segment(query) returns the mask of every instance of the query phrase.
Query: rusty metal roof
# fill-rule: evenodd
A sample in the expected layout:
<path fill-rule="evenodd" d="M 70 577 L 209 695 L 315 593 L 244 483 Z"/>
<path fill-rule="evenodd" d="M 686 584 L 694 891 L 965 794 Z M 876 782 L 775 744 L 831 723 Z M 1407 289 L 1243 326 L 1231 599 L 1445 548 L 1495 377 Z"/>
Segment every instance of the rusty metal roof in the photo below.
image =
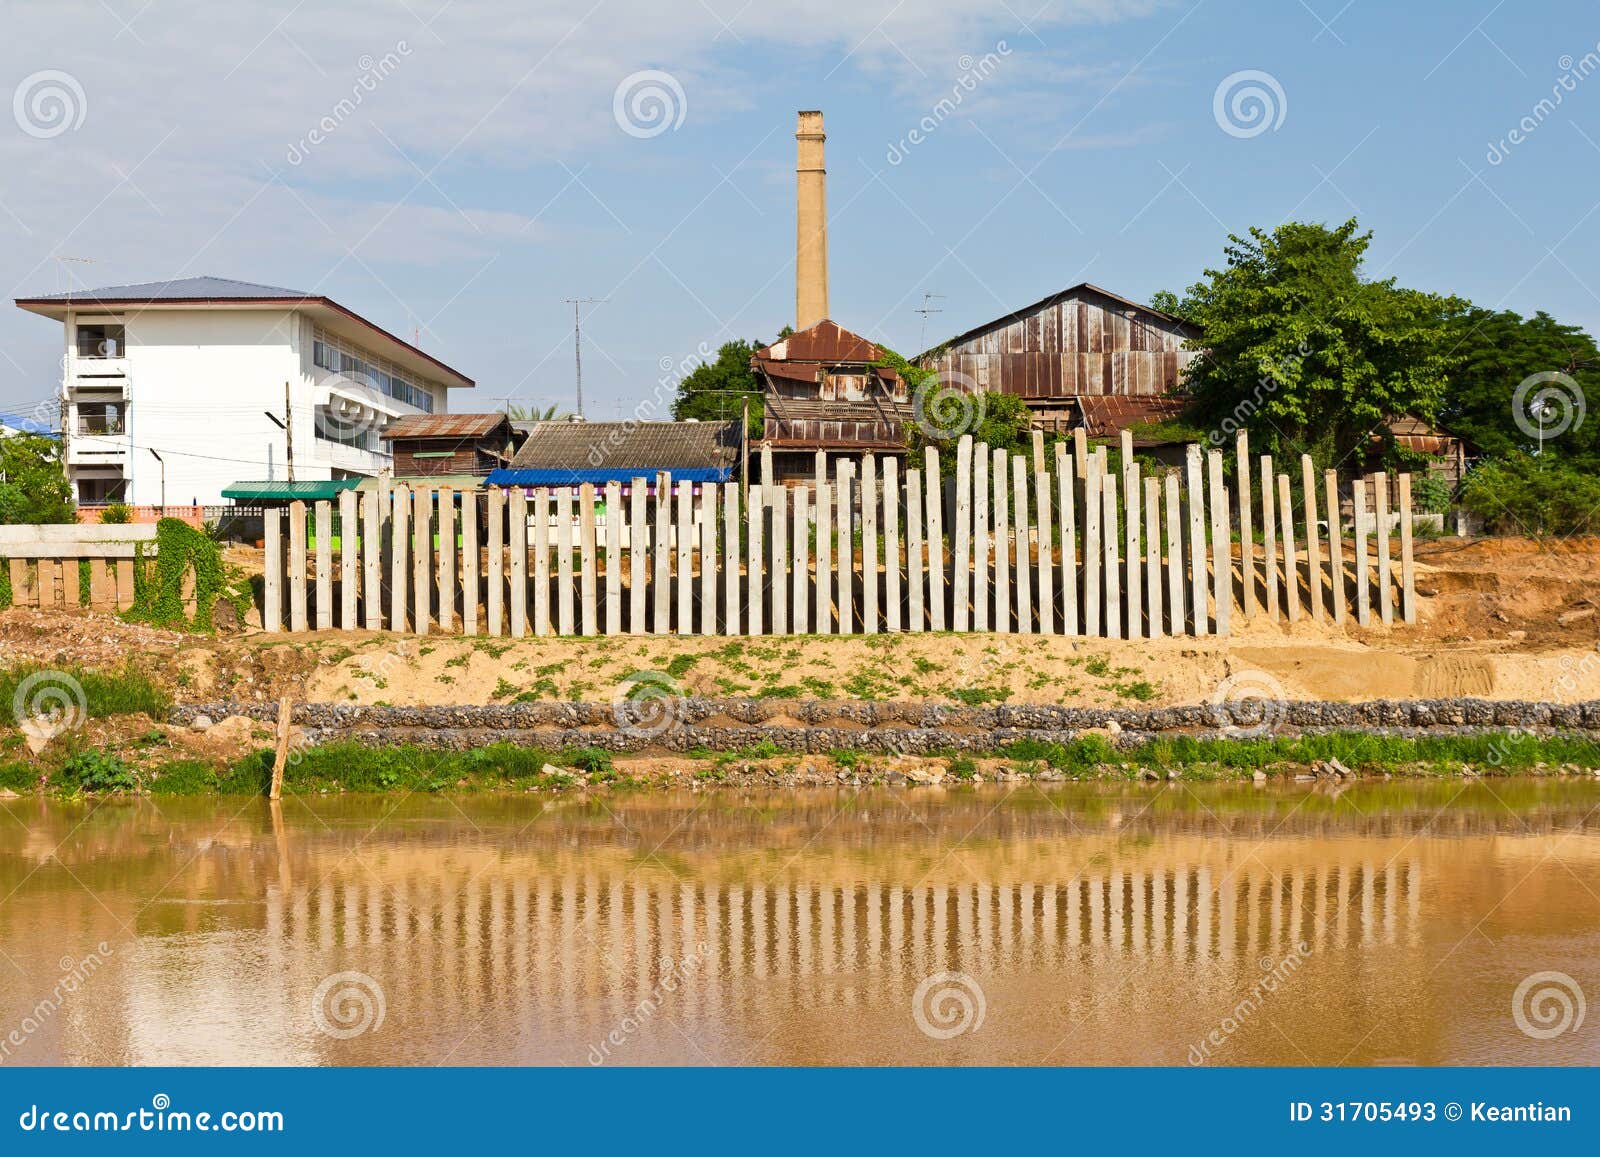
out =
<path fill-rule="evenodd" d="M 877 345 L 825 318 L 809 328 L 797 332 L 756 352 L 752 361 L 761 363 L 808 362 L 833 364 L 842 363 L 870 363 L 883 358 L 883 350 Z"/>
<path fill-rule="evenodd" d="M 1151 315 L 1180 327 L 1191 336 L 1199 337 L 1199 327 L 1176 316 L 1135 301 L 1088 282 L 1080 282 L 1006 314 L 974 327 L 918 354 L 912 361 L 917 362 L 944 348 L 958 346 L 982 334 L 1010 324 L 1075 295 L 1090 294 L 1097 295 L 1135 311 Z"/>
<path fill-rule="evenodd" d="M 454 413 L 406 415 L 395 420 L 382 432 L 381 437 L 387 439 L 483 438 L 502 432 L 508 440 L 512 433 L 509 417 L 504 412 L 485 413 Z"/>
<path fill-rule="evenodd" d="M 1122 430 L 1138 423 L 1155 423 L 1179 417 L 1191 401 L 1187 397 L 1170 395 L 1153 396 L 1082 395 L 1077 398 L 1086 430 L 1091 438 L 1106 438 L 1119 436 Z"/>
<path fill-rule="evenodd" d="M 594 422 L 561 420 L 535 423 L 510 464 L 514 470 L 562 469 L 575 470 L 603 468 L 650 475 L 656 471 L 731 467 L 737 459 L 741 443 L 741 422 L 651 421 Z"/>

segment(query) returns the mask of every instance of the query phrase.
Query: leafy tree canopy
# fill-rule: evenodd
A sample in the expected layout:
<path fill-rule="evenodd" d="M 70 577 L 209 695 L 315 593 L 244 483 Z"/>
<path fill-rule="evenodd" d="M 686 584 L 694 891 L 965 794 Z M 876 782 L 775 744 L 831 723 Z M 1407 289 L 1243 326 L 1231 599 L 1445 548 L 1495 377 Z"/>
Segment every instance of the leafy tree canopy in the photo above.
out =
<path fill-rule="evenodd" d="M 70 489 L 59 457 L 59 443 L 38 434 L 19 433 L 0 437 L 0 524 L 72 523 L 76 517 Z"/>
<path fill-rule="evenodd" d="M 1371 239 L 1353 219 L 1337 227 L 1290 221 L 1269 232 L 1252 228 L 1248 237 L 1230 236 L 1223 269 L 1211 269 L 1177 301 L 1171 294 L 1157 295 L 1157 305 L 1202 327 L 1204 354 L 1189 365 L 1188 384 L 1196 399 L 1196 418 L 1208 425 L 1220 442 L 1241 427 L 1249 430 L 1254 445 L 1281 455 L 1307 452 L 1324 462 L 1336 462 L 1364 444 L 1372 433 L 1387 434 L 1385 419 L 1405 413 L 1432 420 L 1444 394 L 1448 368 L 1447 318 L 1464 306 L 1458 300 L 1401 288 L 1392 280 L 1366 280 L 1361 266 Z"/>
<path fill-rule="evenodd" d="M 1506 458 L 1520 451 L 1541 449 L 1543 454 L 1565 456 L 1594 468 L 1600 467 L 1600 414 L 1586 413 L 1589 400 L 1600 406 L 1600 351 L 1591 337 L 1576 326 L 1562 324 L 1542 311 L 1528 319 L 1513 313 L 1471 307 L 1457 314 L 1450 323 L 1450 383 L 1440 413 L 1440 423 L 1486 457 Z"/>
<path fill-rule="evenodd" d="M 680 420 L 729 421 L 739 418 L 745 400 L 749 401 L 749 434 L 757 438 L 763 430 L 763 398 L 759 378 L 750 367 L 750 359 L 763 343 L 735 339 L 722 345 L 713 360 L 700 362 L 680 380 L 672 411 L 673 417 Z"/>

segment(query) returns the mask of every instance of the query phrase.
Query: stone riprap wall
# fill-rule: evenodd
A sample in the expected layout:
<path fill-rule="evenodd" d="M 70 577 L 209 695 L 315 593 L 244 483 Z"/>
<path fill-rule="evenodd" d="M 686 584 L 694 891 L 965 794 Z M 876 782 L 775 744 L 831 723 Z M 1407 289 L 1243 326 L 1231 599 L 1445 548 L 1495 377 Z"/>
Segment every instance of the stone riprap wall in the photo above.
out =
<path fill-rule="evenodd" d="M 617 752 L 737 751 L 765 743 L 787 752 L 818 754 L 839 750 L 917 754 L 944 752 L 993 753 L 1023 739 L 1064 742 L 1093 733 L 1127 744 L 1160 735 L 1237 736 L 1354 731 L 1403 736 L 1518 731 L 1600 734 L 1600 700 L 1573 704 L 1481 699 L 1379 700 L 1357 703 L 1252 700 L 1152 709 L 1102 709 L 1031 705 L 975 707 L 906 703 L 691 698 L 614 703 L 534 703 L 506 705 L 405 707 L 307 703 L 293 705 L 291 719 L 311 744 L 350 740 L 374 746 L 408 745 L 463 750 L 498 742 L 557 749 L 595 747 Z M 171 724 L 204 727 L 233 715 L 276 722 L 278 705 L 261 701 L 176 705 L 168 716 Z"/>

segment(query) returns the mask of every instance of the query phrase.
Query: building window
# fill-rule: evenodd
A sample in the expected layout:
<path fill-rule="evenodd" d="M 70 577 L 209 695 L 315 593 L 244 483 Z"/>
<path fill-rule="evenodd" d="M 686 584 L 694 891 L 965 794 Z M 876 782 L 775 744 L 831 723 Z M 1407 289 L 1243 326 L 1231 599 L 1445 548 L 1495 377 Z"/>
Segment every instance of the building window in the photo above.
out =
<path fill-rule="evenodd" d="M 114 402 L 81 402 L 76 405 L 77 417 L 76 432 L 81 435 L 120 435 L 126 433 L 126 407 L 124 403 Z"/>
<path fill-rule="evenodd" d="M 88 325 L 80 323 L 76 329 L 76 354 L 83 358 L 119 358 L 125 356 L 125 330 L 122 324 L 96 324 Z"/>
<path fill-rule="evenodd" d="M 381 393 L 427 413 L 434 412 L 434 399 L 430 391 L 393 373 L 392 366 L 384 368 L 368 357 L 364 357 L 337 347 L 329 340 L 315 339 L 313 345 L 313 362 L 319 368 L 349 376 Z"/>
<path fill-rule="evenodd" d="M 122 478 L 80 478 L 77 483 L 80 503 L 93 505 L 106 504 L 125 500 L 127 482 Z"/>

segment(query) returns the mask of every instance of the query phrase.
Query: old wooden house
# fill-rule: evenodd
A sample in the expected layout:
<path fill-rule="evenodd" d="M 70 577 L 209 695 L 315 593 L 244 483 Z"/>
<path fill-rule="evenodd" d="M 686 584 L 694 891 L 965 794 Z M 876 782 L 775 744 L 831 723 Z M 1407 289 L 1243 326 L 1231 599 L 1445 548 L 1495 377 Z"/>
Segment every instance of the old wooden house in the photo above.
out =
<path fill-rule="evenodd" d="M 750 363 L 762 385 L 764 405 L 763 444 L 772 449 L 775 474 L 780 478 L 806 477 L 814 470 L 815 454 L 905 453 L 911 409 L 905 382 L 893 368 L 874 364 L 884 357 L 880 347 L 826 319 L 757 351 Z"/>
<path fill-rule="evenodd" d="M 1101 436 L 1114 436 L 1128 425 L 1160 421 L 1174 410 L 1169 398 L 1182 390 L 1183 370 L 1199 352 L 1185 347 L 1199 332 L 1179 318 L 1084 282 L 960 334 L 916 359 L 919 365 L 937 370 L 942 384 L 968 390 L 1020 395 L 1033 411 L 1036 425 L 1063 430 L 1082 426 Z M 1102 404 L 1095 399 L 1120 399 Z"/>
<path fill-rule="evenodd" d="M 380 436 L 392 447 L 394 475 L 398 478 L 460 476 L 477 479 L 510 463 L 517 439 L 509 417 L 503 413 L 446 413 L 408 415 L 392 421 Z"/>

